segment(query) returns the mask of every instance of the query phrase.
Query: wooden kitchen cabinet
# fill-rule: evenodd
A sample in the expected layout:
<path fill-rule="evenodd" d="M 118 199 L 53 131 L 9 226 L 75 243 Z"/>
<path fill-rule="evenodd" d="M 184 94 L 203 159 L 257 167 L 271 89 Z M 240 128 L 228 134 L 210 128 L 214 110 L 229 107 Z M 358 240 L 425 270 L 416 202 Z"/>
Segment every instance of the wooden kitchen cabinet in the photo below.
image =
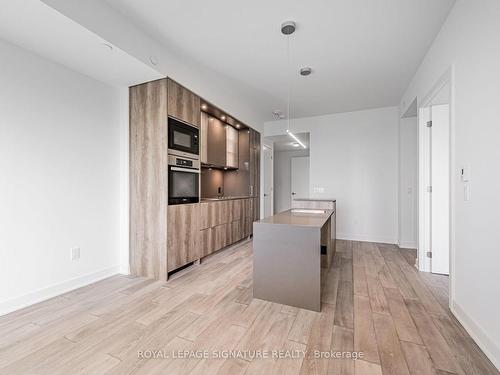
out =
<path fill-rule="evenodd" d="M 239 161 L 238 153 L 238 149 L 239 131 L 234 128 L 230 126 L 226 126 L 226 166 L 232 168 L 238 168 L 238 159 Z"/>
<path fill-rule="evenodd" d="M 195 126 L 200 127 L 201 120 L 200 97 L 195 94 L 171 79 L 168 79 L 168 101 L 167 105 L 168 115 Z"/>
<path fill-rule="evenodd" d="M 200 204 L 191 204 L 169 205 L 167 211 L 167 269 L 169 272 L 184 265 L 194 261 L 200 258 L 199 246 L 200 228 Z"/>
<path fill-rule="evenodd" d="M 201 202 L 200 205 L 200 229 L 202 230 L 208 228 L 214 227 L 222 222 L 221 221 L 220 212 L 219 207 L 215 204 L 219 202 Z"/>
<path fill-rule="evenodd" d="M 228 210 L 228 222 L 232 222 L 235 221 L 240 220 L 242 215 L 242 211 L 243 199 L 239 199 L 235 200 L 232 200 L 228 201 L 229 205 Z"/>
<path fill-rule="evenodd" d="M 242 224 L 241 222 L 243 232 L 243 236 L 246 237 L 250 236 L 252 234 L 253 218 L 254 213 L 253 212 L 253 207 L 252 198 L 248 198 L 243 200 L 243 207 L 242 205 L 243 210 L 242 219 Z"/>
<path fill-rule="evenodd" d="M 259 133 L 252 129 L 250 129 L 249 138 L 249 158 L 250 186 L 250 196 L 254 197 L 259 196 L 260 186 L 260 133 Z"/>
<path fill-rule="evenodd" d="M 203 257 L 209 255 L 215 251 L 216 251 L 216 240 L 215 227 L 211 228 L 207 228 L 200 231 L 200 256 Z"/>
<path fill-rule="evenodd" d="M 201 159 L 202 163 L 217 167 L 239 168 L 239 131 L 216 118 L 208 115 L 205 113 L 201 113 Z"/>
<path fill-rule="evenodd" d="M 245 237 L 241 222 L 241 220 L 236 220 L 238 221 L 233 221 L 231 224 L 231 229 L 232 241 L 235 242 L 239 241 Z"/>
<path fill-rule="evenodd" d="M 167 120 L 167 79 L 162 79 L 130 87 L 129 91 L 130 137 L 130 164 L 129 168 L 130 180 L 130 246 L 129 250 L 130 256 L 129 266 L 131 275 L 166 280 L 167 276 L 167 228 L 166 217 L 168 190 L 168 162 L 167 153 L 168 137 L 166 124 Z"/>
<path fill-rule="evenodd" d="M 226 131 L 225 124 L 221 121 L 213 117 L 209 117 L 208 124 L 207 139 L 207 157 L 206 162 L 207 164 L 222 167 L 226 166 L 226 149 L 227 145 L 226 136 Z M 202 144 L 204 141 L 202 139 Z"/>
<path fill-rule="evenodd" d="M 243 239 L 249 236 L 252 232 L 254 209 L 254 198 L 239 199 L 204 202 L 200 203 L 200 239 L 201 257 L 209 255 L 214 252 Z"/>

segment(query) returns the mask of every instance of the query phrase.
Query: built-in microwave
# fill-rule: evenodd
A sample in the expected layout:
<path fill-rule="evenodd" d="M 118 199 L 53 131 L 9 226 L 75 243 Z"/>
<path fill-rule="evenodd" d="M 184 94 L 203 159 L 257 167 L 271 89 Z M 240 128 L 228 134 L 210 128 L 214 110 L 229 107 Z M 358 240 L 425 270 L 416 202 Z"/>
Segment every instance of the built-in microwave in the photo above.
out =
<path fill-rule="evenodd" d="M 169 117 L 168 120 L 168 154 L 195 159 L 199 159 L 199 129 L 176 119 Z"/>
<path fill-rule="evenodd" d="M 168 155 L 168 204 L 172 205 L 190 203 L 195 203 L 199 202 L 199 187 L 200 165 L 199 160 L 183 158 L 173 155 Z"/>

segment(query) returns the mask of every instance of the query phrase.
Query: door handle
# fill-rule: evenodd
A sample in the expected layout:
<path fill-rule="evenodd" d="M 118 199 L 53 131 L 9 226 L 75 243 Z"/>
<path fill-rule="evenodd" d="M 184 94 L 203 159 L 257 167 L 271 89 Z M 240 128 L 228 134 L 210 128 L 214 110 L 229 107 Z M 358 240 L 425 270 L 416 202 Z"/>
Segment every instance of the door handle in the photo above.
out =
<path fill-rule="evenodd" d="M 296 195 L 296 193 L 294 192 L 292 192 L 292 195 Z"/>

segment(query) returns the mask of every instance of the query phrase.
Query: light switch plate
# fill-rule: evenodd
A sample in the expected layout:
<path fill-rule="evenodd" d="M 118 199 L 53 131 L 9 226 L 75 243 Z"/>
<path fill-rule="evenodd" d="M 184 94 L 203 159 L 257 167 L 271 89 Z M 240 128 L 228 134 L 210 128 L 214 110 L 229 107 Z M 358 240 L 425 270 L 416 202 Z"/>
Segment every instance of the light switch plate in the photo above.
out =
<path fill-rule="evenodd" d="M 462 182 L 469 182 L 471 178 L 471 166 L 469 165 L 464 165 L 461 169 L 461 176 Z"/>

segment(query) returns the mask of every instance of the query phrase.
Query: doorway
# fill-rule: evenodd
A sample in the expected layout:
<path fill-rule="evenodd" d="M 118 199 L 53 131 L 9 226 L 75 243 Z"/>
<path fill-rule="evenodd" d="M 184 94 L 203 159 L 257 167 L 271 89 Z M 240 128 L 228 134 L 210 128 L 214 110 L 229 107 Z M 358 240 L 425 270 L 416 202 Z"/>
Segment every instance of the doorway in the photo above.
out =
<path fill-rule="evenodd" d="M 302 156 L 298 157 L 291 157 L 291 186 L 290 203 L 290 207 L 292 207 L 292 203 L 294 199 L 300 199 L 309 198 L 309 177 L 310 173 L 309 166 L 309 156 Z"/>
<path fill-rule="evenodd" d="M 304 147 L 288 134 L 264 137 L 263 143 L 273 149 L 272 162 L 272 175 L 273 187 L 271 199 L 272 201 L 272 214 L 274 214 L 285 211 L 291 208 L 292 190 L 292 185 L 294 185 L 295 198 L 309 197 L 309 155 L 310 133 L 296 133 L 295 136 L 300 140 Z M 268 180 L 270 180 L 269 172 L 270 168 L 265 165 L 270 163 L 264 162 L 264 176 L 268 176 Z M 291 162 L 293 158 L 303 159 Z M 307 163 L 305 163 L 305 159 L 301 158 L 307 158 Z M 296 166 L 292 168 L 292 162 Z M 297 171 L 292 173 L 293 168 Z M 264 158 L 268 158 L 264 154 Z M 264 185 L 266 184 L 264 178 Z"/>
<path fill-rule="evenodd" d="M 419 239 L 418 264 L 420 270 L 439 274 L 450 275 L 452 246 L 452 204 L 451 170 L 452 166 L 452 147 L 451 142 L 452 126 L 451 107 L 452 103 L 451 72 L 443 77 L 423 102 L 419 109 Z"/>

